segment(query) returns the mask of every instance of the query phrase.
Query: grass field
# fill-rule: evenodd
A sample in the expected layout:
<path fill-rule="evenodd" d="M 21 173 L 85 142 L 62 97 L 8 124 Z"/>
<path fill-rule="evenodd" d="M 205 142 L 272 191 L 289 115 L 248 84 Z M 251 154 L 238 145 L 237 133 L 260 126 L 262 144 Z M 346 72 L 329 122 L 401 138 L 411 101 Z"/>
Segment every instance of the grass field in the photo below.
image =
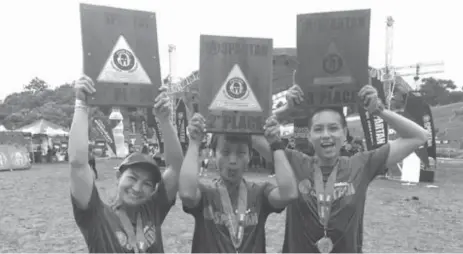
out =
<path fill-rule="evenodd" d="M 436 180 L 437 188 L 428 188 L 424 185 L 412 186 L 404 186 L 397 182 L 385 180 L 377 180 L 370 185 L 365 215 L 364 252 L 463 252 L 463 178 L 462 163 L 439 162 Z M 69 170 L 66 164 L 34 166 L 32 170 L 9 172 L 0 172 L 0 253 L 11 252 L 87 252 L 86 245 L 73 219 L 69 196 Z M 194 219 L 183 212 L 178 201 L 176 205 L 170 212 L 163 226 L 163 238 L 166 252 L 190 252 Z M 267 222 L 267 240 L 268 252 L 278 252 L 282 246 L 285 213 L 281 215 L 272 215 Z M 116 161 L 99 162 L 98 166 L 100 173 L 98 184 L 101 195 L 106 201 L 115 194 L 115 174 L 112 168 Z M 250 178 L 267 179 L 262 176 L 250 176 Z"/>

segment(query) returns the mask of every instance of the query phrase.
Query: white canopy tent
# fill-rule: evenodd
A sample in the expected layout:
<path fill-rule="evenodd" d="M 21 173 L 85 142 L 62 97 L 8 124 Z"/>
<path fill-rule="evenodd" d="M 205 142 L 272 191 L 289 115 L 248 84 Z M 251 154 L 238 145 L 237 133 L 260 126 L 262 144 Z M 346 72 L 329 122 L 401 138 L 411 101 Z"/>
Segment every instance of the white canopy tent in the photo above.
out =
<path fill-rule="evenodd" d="M 18 131 L 24 132 L 28 132 L 32 134 L 45 134 L 49 136 L 65 136 L 69 134 L 67 130 L 63 127 L 53 123 L 44 119 L 40 119 L 28 125 L 22 127 L 17 130 Z"/>

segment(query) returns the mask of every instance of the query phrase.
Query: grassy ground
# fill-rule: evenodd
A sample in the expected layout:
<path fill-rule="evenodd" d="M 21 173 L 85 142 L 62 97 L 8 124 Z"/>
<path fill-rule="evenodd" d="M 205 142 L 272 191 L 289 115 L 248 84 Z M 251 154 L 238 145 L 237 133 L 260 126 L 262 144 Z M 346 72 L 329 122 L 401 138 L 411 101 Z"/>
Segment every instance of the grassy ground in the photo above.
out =
<path fill-rule="evenodd" d="M 463 180 L 462 163 L 440 162 L 436 178 L 437 188 L 428 188 L 424 185 L 414 186 L 404 186 L 397 182 L 385 180 L 375 180 L 369 190 L 365 218 L 364 252 L 463 252 L 463 195 Z M 64 164 L 34 166 L 32 170 L 12 172 L 0 172 L 0 253 L 11 252 L 86 252 L 87 250 L 82 237 L 73 220 L 69 197 L 68 167 Z M 181 210 L 180 201 L 170 212 L 163 227 L 165 252 L 190 252 L 194 219 Z M 280 215 L 272 215 L 267 222 L 267 240 L 268 252 L 278 252 L 282 244 L 284 228 L 284 213 Z M 98 184 L 101 194 L 106 200 L 114 195 L 115 177 L 112 167 L 116 162 L 101 162 L 97 163 L 101 175 Z M 253 179 L 266 179 L 261 176 L 252 175 Z"/>

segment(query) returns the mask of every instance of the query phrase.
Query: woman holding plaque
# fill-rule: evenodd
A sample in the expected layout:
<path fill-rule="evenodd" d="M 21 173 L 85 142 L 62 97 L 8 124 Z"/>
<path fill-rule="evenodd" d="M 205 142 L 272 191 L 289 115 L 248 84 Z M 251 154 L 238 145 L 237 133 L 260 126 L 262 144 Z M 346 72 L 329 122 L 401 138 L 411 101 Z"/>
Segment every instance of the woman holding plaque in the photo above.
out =
<path fill-rule="evenodd" d="M 268 183 L 255 183 L 246 181 L 243 176 L 250 162 L 251 144 L 251 136 L 244 134 L 215 134 L 212 138 L 210 146 L 213 153 L 220 177 L 212 181 L 199 181 L 198 172 L 198 159 L 205 129 L 205 120 L 201 115 L 195 114 L 190 121 L 188 131 L 190 138 L 189 146 L 181 170 L 179 184 L 179 195 L 183 203 L 183 210 L 195 217 L 195 227 L 192 245 L 192 253 L 266 253 L 265 234 L 265 222 L 271 213 L 280 213 L 286 206 L 290 202 L 297 198 L 297 188 L 294 176 L 284 152 L 284 145 L 280 138 L 280 130 L 278 122 L 273 118 L 268 119 L 265 128 L 265 138 L 271 145 L 272 153 L 275 158 L 276 184 Z"/>
<path fill-rule="evenodd" d="M 175 131 L 170 120 L 170 101 L 163 89 L 157 98 L 154 107 L 155 114 L 161 121 L 161 127 L 165 143 L 166 155 L 166 162 L 171 165 L 162 175 L 158 165 L 150 156 L 137 152 L 132 153 L 124 159 L 117 171 L 117 196 L 114 205 L 107 205 L 101 199 L 94 178 L 92 170 L 88 163 L 88 131 L 89 125 L 88 116 L 87 96 L 95 92 L 95 88 L 91 79 L 85 76 L 75 82 L 76 98 L 75 109 L 69 139 L 69 153 L 71 189 L 71 198 L 75 220 L 83 235 L 90 253 L 153 253 L 164 252 L 161 233 L 161 226 L 167 214 L 174 203 L 178 188 L 178 178 L 183 156 L 180 144 Z"/>
<path fill-rule="evenodd" d="M 347 130 L 347 123 L 341 108 L 321 108 L 315 109 L 308 122 L 309 132 L 309 140 L 313 145 L 315 153 L 312 157 L 293 150 L 286 149 L 286 156 L 290 162 L 297 180 L 299 192 L 299 198 L 287 207 L 286 227 L 283 248 L 283 253 L 357 253 L 362 252 L 363 233 L 363 217 L 367 188 L 377 175 L 382 174 L 387 165 L 393 165 L 402 160 L 426 142 L 427 134 L 426 130 L 410 120 L 384 108 L 374 87 L 367 85 L 360 90 L 359 94 L 364 106 L 370 114 L 379 116 L 398 133 L 401 138 L 390 142 L 377 149 L 370 151 L 360 152 L 350 157 L 340 156 L 340 151 L 346 138 Z M 287 96 L 289 108 L 303 101 L 303 95 L 301 89 L 296 85 L 290 89 Z M 269 147 L 261 138 L 255 137 L 253 142 L 257 150 L 269 160 L 272 160 Z M 285 109 L 274 113 L 283 118 Z"/>

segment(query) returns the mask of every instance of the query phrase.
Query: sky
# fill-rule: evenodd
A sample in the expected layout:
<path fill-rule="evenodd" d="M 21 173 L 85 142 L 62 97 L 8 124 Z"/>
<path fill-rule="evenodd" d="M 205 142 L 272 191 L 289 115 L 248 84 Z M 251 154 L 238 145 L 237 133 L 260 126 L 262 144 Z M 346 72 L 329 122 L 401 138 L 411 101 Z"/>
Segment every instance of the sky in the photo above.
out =
<path fill-rule="evenodd" d="M 82 71 L 82 56 L 79 3 L 87 3 L 156 12 L 162 77 L 166 77 L 169 71 L 168 43 L 176 45 L 174 72 L 176 76 L 183 77 L 198 69 L 199 57 L 199 34 L 252 37 L 273 38 L 274 47 L 296 47 L 296 15 L 304 13 L 371 8 L 372 12 L 370 36 L 370 66 L 383 67 L 385 62 L 385 18 L 390 15 L 395 19 L 394 31 L 393 65 L 398 67 L 412 65 L 418 62 L 445 62 L 444 73 L 431 75 L 438 78 L 453 79 L 458 86 L 463 86 L 463 76 L 458 74 L 459 58 L 463 57 L 463 35 L 461 28 L 463 17 L 459 2 L 451 0 L 429 1 L 405 0 L 326 0 L 322 1 L 304 0 L 300 1 L 292 0 L 279 1 L 245 0 L 221 1 L 215 0 L 92 0 L 17 0 L 3 2 L 0 11 L 0 43 L 1 55 L 0 68 L 1 80 L 0 99 L 4 99 L 9 94 L 20 91 L 32 78 L 37 77 L 44 80 L 51 86 L 58 86 L 66 82 L 71 82 L 79 77 Z M 407 81 L 414 83 L 410 77 Z"/>

